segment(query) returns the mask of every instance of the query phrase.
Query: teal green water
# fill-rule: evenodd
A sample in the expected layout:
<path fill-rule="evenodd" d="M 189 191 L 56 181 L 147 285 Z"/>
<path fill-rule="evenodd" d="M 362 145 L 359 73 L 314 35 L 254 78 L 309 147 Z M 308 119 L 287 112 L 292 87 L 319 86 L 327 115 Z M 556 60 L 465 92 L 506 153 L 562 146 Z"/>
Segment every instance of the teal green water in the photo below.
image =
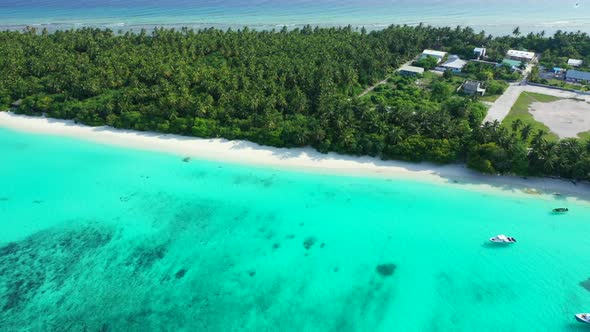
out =
<path fill-rule="evenodd" d="M 583 284 L 590 276 L 590 205 L 561 200 L 554 201 L 470 191 L 456 187 L 404 181 L 306 174 L 194 160 L 186 163 L 178 156 L 125 149 L 62 138 L 18 133 L 0 128 L 0 331 L 67 331 L 493 331 L 590 331 L 573 320 L 575 312 L 590 311 L 590 285 Z M 498 233 L 513 235 L 520 241 L 510 248 L 486 245 L 487 238 Z M 571 213 L 559 216 L 547 213 L 554 206 L 569 206 Z M 391 276 L 378 272 L 377 265 L 395 264 Z"/>
<path fill-rule="evenodd" d="M 94 27 L 137 31 L 143 28 L 151 29 L 157 26 L 171 28 L 190 27 L 196 29 L 212 27 L 224 29 L 250 27 L 256 29 L 281 29 L 284 25 L 292 28 L 307 25 L 365 27 L 370 30 L 378 30 L 393 24 L 404 24 L 415 25 L 421 22 L 428 25 L 443 26 L 470 26 L 479 31 L 483 30 L 496 35 L 510 34 L 517 25 L 523 33 L 546 31 L 549 35 L 558 30 L 590 32 L 590 0 L 497 0 L 493 1 L 475 0 L 274 0 L 87 0 L 1 0 L 0 5 L 0 29 L 23 29 L 27 24 L 52 31 L 89 26 Z"/>

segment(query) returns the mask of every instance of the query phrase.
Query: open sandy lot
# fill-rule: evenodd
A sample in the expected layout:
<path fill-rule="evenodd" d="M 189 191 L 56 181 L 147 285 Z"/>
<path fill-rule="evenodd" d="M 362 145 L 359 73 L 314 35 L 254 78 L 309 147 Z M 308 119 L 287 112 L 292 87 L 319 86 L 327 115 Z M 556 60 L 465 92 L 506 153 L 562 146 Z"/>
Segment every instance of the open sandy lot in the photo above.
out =
<path fill-rule="evenodd" d="M 497 99 L 495 103 L 489 109 L 486 117 L 483 122 L 492 122 L 496 120 L 500 122 L 507 116 L 510 110 L 522 92 L 530 92 L 543 94 L 563 98 L 574 98 L 590 102 L 590 95 L 582 94 L 543 87 L 527 85 L 520 85 L 517 83 L 510 84 L 510 86 L 501 97 Z"/>
<path fill-rule="evenodd" d="M 535 120 L 544 123 L 553 132 L 561 138 L 575 137 L 582 132 L 590 131 L 590 102 L 568 99 L 564 99 L 548 103 L 536 102 L 531 104 L 529 110 Z"/>

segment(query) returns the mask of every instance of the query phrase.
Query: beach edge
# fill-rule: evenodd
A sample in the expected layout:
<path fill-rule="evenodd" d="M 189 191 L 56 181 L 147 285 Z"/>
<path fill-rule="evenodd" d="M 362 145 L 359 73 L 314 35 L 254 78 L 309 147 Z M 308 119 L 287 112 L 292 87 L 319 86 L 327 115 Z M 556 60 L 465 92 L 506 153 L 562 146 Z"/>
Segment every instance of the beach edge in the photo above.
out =
<path fill-rule="evenodd" d="M 276 148 L 242 140 L 208 139 L 170 134 L 119 129 L 106 126 L 94 127 L 78 124 L 71 120 L 64 120 L 15 114 L 11 112 L 0 112 L 0 128 L 34 134 L 68 137 L 108 145 L 173 154 L 184 158 L 188 157 L 212 161 L 273 168 L 292 171 L 349 176 L 372 177 L 391 179 L 409 180 L 457 186 L 478 191 L 493 191 L 522 196 L 532 196 L 539 198 L 553 199 L 555 193 L 590 203 L 590 184 L 550 178 L 528 178 L 513 176 L 486 175 L 467 169 L 465 165 L 459 164 L 440 165 L 429 163 L 414 163 L 390 160 L 386 161 L 372 157 L 358 157 L 332 153 L 323 154 L 310 147 L 298 148 Z"/>

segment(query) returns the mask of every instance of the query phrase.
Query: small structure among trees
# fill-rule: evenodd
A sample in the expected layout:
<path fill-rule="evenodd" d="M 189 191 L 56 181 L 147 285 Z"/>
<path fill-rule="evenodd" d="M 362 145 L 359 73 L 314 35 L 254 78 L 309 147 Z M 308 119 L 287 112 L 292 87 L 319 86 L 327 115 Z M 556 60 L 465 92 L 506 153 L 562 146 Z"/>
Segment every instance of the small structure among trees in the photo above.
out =
<path fill-rule="evenodd" d="M 413 66 L 409 66 L 405 65 L 407 66 L 402 66 L 399 70 L 399 74 L 403 76 L 414 76 L 423 75 L 424 73 L 424 68 L 420 67 Z"/>
<path fill-rule="evenodd" d="M 482 88 L 482 83 L 478 81 L 467 81 L 463 83 L 462 88 L 464 93 L 470 95 L 477 95 L 482 96 L 486 93 L 486 89 Z"/>
<path fill-rule="evenodd" d="M 474 58 L 479 60 L 485 58 L 486 54 L 486 48 L 482 47 L 475 47 L 473 51 Z"/>
<path fill-rule="evenodd" d="M 420 56 L 419 60 L 421 60 L 427 58 L 433 58 L 437 59 L 437 64 L 440 63 L 447 54 L 447 53 L 442 51 L 438 51 L 426 49 L 427 50 L 424 50 Z"/>
<path fill-rule="evenodd" d="M 577 59 L 568 59 L 567 65 L 574 67 L 579 67 L 583 65 L 583 60 Z"/>
<path fill-rule="evenodd" d="M 467 64 L 467 61 L 463 60 L 457 55 L 450 55 L 447 61 L 440 65 L 441 66 L 436 67 L 436 69 L 441 71 L 445 71 L 449 70 L 454 73 L 460 73 L 465 65 Z"/>
<path fill-rule="evenodd" d="M 590 72 L 586 72 L 577 70 L 568 70 L 566 74 L 566 80 L 570 82 L 579 83 L 589 83 L 590 81 Z"/>
<path fill-rule="evenodd" d="M 515 50 L 509 50 L 506 55 L 508 59 L 524 62 L 530 62 L 535 59 L 536 56 L 534 52 L 521 51 Z"/>

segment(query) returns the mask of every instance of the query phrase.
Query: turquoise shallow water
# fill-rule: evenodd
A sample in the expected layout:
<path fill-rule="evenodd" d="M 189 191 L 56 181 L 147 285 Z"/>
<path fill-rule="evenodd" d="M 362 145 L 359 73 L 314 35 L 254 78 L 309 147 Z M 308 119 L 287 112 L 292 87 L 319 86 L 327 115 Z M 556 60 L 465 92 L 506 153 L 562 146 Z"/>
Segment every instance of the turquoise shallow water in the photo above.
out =
<path fill-rule="evenodd" d="M 403 181 L 296 173 L 195 160 L 185 162 L 178 156 L 118 148 L 64 138 L 23 134 L 0 128 L 0 331 L 75 331 L 447 331 L 590 331 L 573 320 L 574 312 L 590 311 L 590 285 L 582 283 L 590 278 L 590 205 L 562 200 L 551 201 L 464 190 L 458 187 Z M 513 235 L 520 241 L 512 247 L 487 246 L 486 239 L 498 233 Z M 554 206 L 569 206 L 571 213 L 559 216 L 547 213 Z"/>
<path fill-rule="evenodd" d="M 2 0 L 0 4 L 0 29 L 21 29 L 29 24 L 50 30 L 75 28 L 84 26 L 107 27 L 116 30 L 151 28 L 155 26 L 204 28 L 212 26 L 224 29 L 229 27 L 236 28 L 247 26 L 258 29 L 279 29 L 283 26 L 298 27 L 308 24 L 323 26 L 365 26 L 368 30 L 381 29 L 391 24 L 407 24 L 414 25 L 420 22 L 437 26 L 471 25 L 478 31 L 484 30 L 493 34 L 508 34 L 518 25 L 523 33 L 545 31 L 549 34 L 557 30 L 590 32 L 590 0 L 523 0 L 519 1 L 503 0 L 490 1 L 474 0 L 344 0 L 222 0 L 61 0 Z"/>

